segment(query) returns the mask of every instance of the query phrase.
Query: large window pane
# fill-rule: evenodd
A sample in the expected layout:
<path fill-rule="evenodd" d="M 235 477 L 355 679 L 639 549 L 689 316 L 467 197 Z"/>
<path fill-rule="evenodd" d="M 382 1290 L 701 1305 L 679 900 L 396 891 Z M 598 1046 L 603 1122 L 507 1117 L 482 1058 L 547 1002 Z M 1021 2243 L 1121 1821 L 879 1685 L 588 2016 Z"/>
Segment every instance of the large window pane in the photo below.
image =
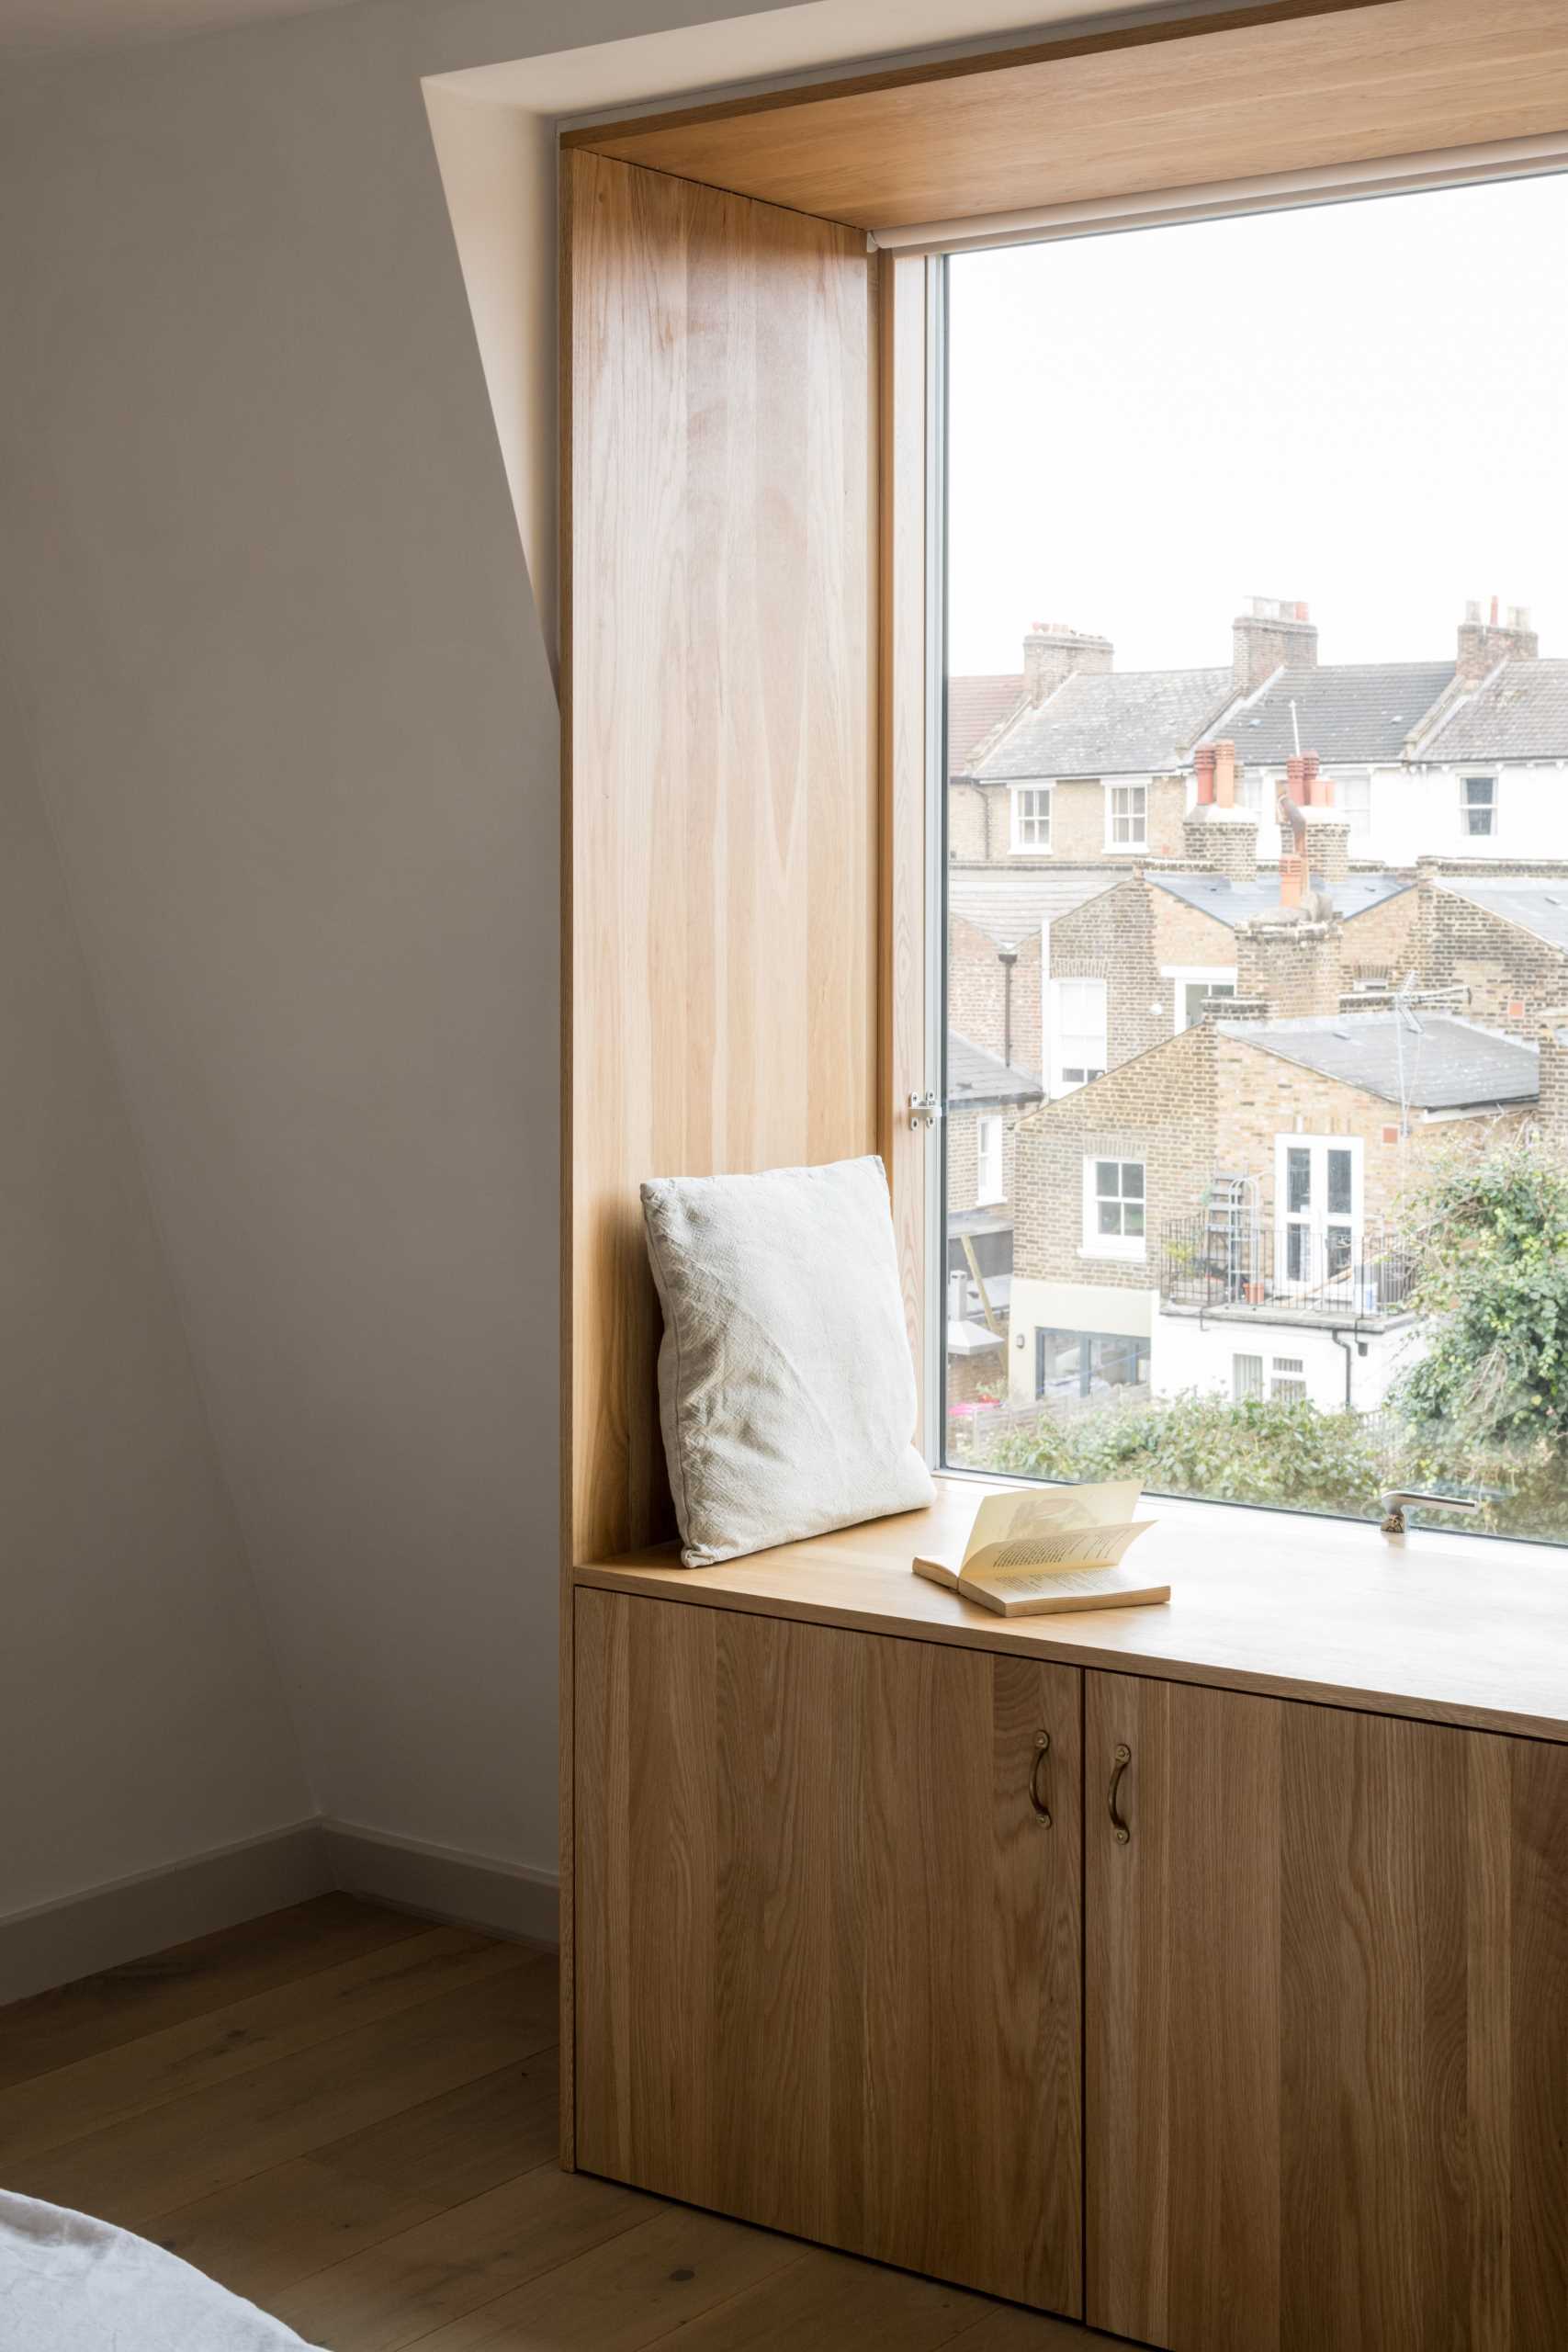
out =
<path fill-rule="evenodd" d="M 1568 1540 L 1568 179 L 1540 178 L 963 254 L 947 263 L 946 617 L 954 821 L 946 865 L 950 1055 L 965 1080 L 946 1120 L 952 1307 L 947 1459 L 1051 1478 L 1101 1476 L 1111 1461 L 1160 1487 L 1372 1517 L 1391 1484 L 1438 1485 L 1475 1497 L 1486 1529 Z M 976 1281 L 980 1244 L 1006 1247 L 1006 1276 Z"/>

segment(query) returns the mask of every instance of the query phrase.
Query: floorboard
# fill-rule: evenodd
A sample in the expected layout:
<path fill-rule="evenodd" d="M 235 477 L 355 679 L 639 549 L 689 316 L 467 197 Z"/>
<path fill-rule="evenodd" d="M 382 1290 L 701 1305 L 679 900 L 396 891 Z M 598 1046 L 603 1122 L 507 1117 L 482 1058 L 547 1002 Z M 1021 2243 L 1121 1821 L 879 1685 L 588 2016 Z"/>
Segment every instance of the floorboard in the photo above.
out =
<path fill-rule="evenodd" d="M 0 2011 L 0 2177 L 7 2187 L 116 2221 L 155 2239 L 333 2352 L 636 2352 L 677 2345 L 689 2352 L 1082 2352 L 1110 2338 L 557 2168 L 556 1973 L 552 1955 L 331 1895 Z"/>

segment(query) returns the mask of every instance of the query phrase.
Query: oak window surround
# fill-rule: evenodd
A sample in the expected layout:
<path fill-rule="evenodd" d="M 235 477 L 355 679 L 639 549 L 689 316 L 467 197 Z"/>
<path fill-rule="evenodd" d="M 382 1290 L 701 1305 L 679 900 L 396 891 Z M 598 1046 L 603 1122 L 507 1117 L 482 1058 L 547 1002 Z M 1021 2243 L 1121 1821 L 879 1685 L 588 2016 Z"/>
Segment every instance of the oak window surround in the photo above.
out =
<path fill-rule="evenodd" d="M 925 944 L 942 917 L 926 865 L 942 715 L 930 593 L 941 563 L 929 507 L 931 449 L 941 437 L 943 390 L 933 327 L 941 254 L 982 243 L 1539 170 L 1568 153 L 1568 22 L 1533 0 L 1283 0 L 1283 5 L 1127 27 L 571 130 L 563 135 L 563 719 L 569 906 L 595 910 L 592 923 L 564 925 L 570 1356 L 568 1553 L 598 1557 L 668 1529 L 668 1503 L 649 1382 L 655 1330 L 631 1215 L 636 1179 L 650 1163 L 697 1172 L 879 1148 L 889 1170 L 909 1327 L 928 1389 L 937 1365 L 927 1270 L 941 1261 L 934 1132 L 910 1121 L 910 1099 L 940 1089 L 942 1038 Z M 849 846 L 851 889 L 872 896 L 863 936 L 847 935 L 819 892 L 801 1012 L 820 1022 L 852 968 L 855 1009 L 840 1029 L 836 1101 L 812 1101 L 778 1058 L 779 991 L 750 978 L 705 1020 L 718 959 L 767 943 L 737 899 L 722 925 L 705 924 L 689 871 L 660 899 L 662 862 L 642 841 L 713 838 L 714 744 L 738 774 L 794 702 L 754 666 L 797 634 L 800 611 L 813 613 L 815 646 L 840 644 L 864 671 L 830 683 L 804 765 L 835 793 L 833 858 Z M 735 320 L 744 319 L 766 400 L 825 351 L 838 373 L 821 458 L 809 459 L 804 413 L 762 442 L 786 464 L 776 505 L 733 469 L 716 496 L 691 471 L 661 481 L 649 453 L 669 444 L 670 403 L 716 390 L 685 371 L 688 354 L 711 364 Z M 665 317 L 660 414 L 644 414 L 641 393 L 594 343 L 611 314 L 573 301 L 573 267 L 615 275 L 621 328 L 639 329 L 638 287 L 656 308 L 682 287 L 705 296 L 704 272 L 661 266 L 673 239 L 707 265 L 727 240 L 743 262 L 739 308 Z M 709 679 L 680 710 L 645 591 L 659 537 L 694 590 L 686 627 L 708 647 Z M 816 537 L 798 583 L 775 563 L 770 612 L 731 595 L 735 550 L 768 544 L 791 503 L 845 460 L 847 495 L 797 503 Z M 594 956 L 609 874 L 659 900 L 660 924 L 715 951 L 669 957 L 633 907 L 635 994 L 621 1003 L 612 959 Z M 835 288 L 827 334 L 785 323 L 807 249 L 829 262 Z M 675 1125 L 659 1149 L 594 1132 L 637 1068 L 637 1116 Z M 735 1062 L 693 1089 L 680 1071 L 716 1031 Z M 705 752 L 677 786 L 650 794 L 637 778 L 681 774 L 681 729 Z M 623 701 L 607 703 L 584 649 L 616 654 Z M 1215 77 L 1226 93 L 1225 184 L 1213 182 Z M 606 804 L 596 798 L 625 710 L 626 757 Z M 780 914 L 786 960 L 806 932 L 765 888 L 754 904 Z M 841 581 L 854 612 L 850 635 L 821 596 L 822 579 Z M 576 627 L 571 582 L 592 582 L 592 628 Z M 782 844 L 793 794 L 781 769 L 772 815 Z M 745 625 L 735 644 L 713 632 L 720 613 Z M 1106 828 L 1135 831 L 1135 808 L 1111 809 Z M 596 477 L 604 501 L 573 497 Z M 625 1330 L 616 1302 L 637 1295 Z"/>
<path fill-rule="evenodd" d="M 941 1023 L 927 947 L 942 917 L 925 852 L 940 808 L 941 697 L 931 614 L 930 452 L 942 424 L 930 256 L 1006 214 L 1163 207 L 1213 191 L 1215 88 L 1224 88 L 1226 173 L 1250 175 L 1405 173 L 1442 152 L 1542 144 L 1568 128 L 1568 21 L 1540 0 L 1291 0 L 1209 20 L 1168 21 L 570 132 L 562 141 L 563 1334 L 562 1897 L 564 2161 L 572 2163 L 572 1592 L 595 1564 L 665 1540 L 671 1529 L 652 1373 L 658 1333 L 636 1198 L 644 1175 L 723 1172 L 880 1150 L 888 1170 L 907 1311 L 935 1439 L 926 1269 L 941 1263 L 939 1140 L 909 1106 L 941 1084 Z M 681 581 L 682 609 L 661 616 L 649 582 Z M 745 368 L 723 365 L 734 322 L 745 322 Z M 813 664 L 790 665 L 808 614 Z"/>

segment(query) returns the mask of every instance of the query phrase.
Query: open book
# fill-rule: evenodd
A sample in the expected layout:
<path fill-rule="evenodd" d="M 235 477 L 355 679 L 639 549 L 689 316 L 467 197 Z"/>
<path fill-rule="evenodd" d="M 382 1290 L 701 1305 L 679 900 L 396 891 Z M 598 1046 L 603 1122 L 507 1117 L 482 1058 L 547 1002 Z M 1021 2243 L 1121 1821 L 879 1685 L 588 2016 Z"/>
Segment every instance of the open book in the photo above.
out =
<path fill-rule="evenodd" d="M 915 1575 L 951 1588 L 1004 1616 L 1062 1612 L 1169 1601 L 1169 1584 L 1140 1579 L 1119 1565 L 1129 1547 L 1153 1522 L 1134 1519 L 1142 1493 L 1134 1482 L 1125 1482 L 991 1496 L 981 1502 L 960 1563 L 917 1555 L 912 1564 Z"/>

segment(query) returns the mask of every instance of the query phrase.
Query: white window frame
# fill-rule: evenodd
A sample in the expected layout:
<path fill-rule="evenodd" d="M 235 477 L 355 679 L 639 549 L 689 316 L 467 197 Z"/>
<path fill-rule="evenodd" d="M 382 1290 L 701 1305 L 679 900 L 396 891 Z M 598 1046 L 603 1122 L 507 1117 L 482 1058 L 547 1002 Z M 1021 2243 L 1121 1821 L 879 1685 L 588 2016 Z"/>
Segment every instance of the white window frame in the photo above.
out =
<path fill-rule="evenodd" d="M 1347 770 L 1335 769 L 1333 779 L 1336 794 L 1335 813 L 1343 815 L 1349 826 L 1351 842 L 1368 841 L 1372 833 L 1373 774 L 1371 768 L 1357 766 Z M 1365 786 L 1364 822 L 1358 825 L 1350 816 L 1349 804 L 1341 797 L 1350 786 Z"/>
<path fill-rule="evenodd" d="M 1104 802 L 1104 846 L 1109 854 L 1147 854 L 1150 784 L 1146 779 L 1107 780 L 1103 786 Z M 1118 797 L 1123 795 L 1141 795 L 1142 829 L 1136 838 L 1117 839 L 1117 827 L 1122 817 L 1117 807 Z M 1129 822 L 1133 812 L 1129 810 L 1126 817 Z"/>
<path fill-rule="evenodd" d="M 1460 776 L 1460 824 L 1461 843 L 1475 840 L 1497 841 L 1500 833 L 1500 794 L 1498 775 L 1495 772 L 1461 773 Z M 1478 810 L 1483 805 L 1489 809 L 1491 824 L 1485 832 L 1476 832 L 1470 826 L 1469 818 L 1472 808 Z M 1471 786 L 1483 784 L 1490 788 L 1490 801 L 1484 804 L 1472 803 L 1470 797 Z"/>
<path fill-rule="evenodd" d="M 1232 1402 L 1263 1401 L 1265 1390 L 1264 1358 L 1260 1353 L 1244 1352 L 1232 1353 Z M 1245 1366 L 1249 1368 L 1246 1374 L 1241 1368 Z"/>
<path fill-rule="evenodd" d="M 1052 836 L 1054 815 L 1053 789 L 1051 784 L 1024 782 L 1012 786 L 1010 790 L 1010 844 L 1014 854 L 1047 855 L 1052 854 Z M 1044 825 L 1044 841 L 1025 841 L 1022 831 L 1026 824 L 1036 826 Z M 1043 808 L 1024 809 L 1025 801 L 1043 802 Z"/>
<path fill-rule="evenodd" d="M 1001 1113 L 976 1114 L 976 1204 L 977 1207 L 1001 1204 L 1006 1198 L 1004 1173 L 1004 1116 Z"/>
<path fill-rule="evenodd" d="M 1137 1262 L 1146 1259 L 1147 1224 L 1146 1161 L 1113 1154 L 1085 1154 L 1083 1163 L 1082 1256 Z M 1134 1202 L 1141 1210 L 1144 1231 L 1136 1235 L 1102 1233 L 1100 1228 L 1100 1206 L 1102 1196 L 1099 1189 L 1098 1171 L 1101 1166 L 1115 1166 L 1119 1171 L 1138 1168 L 1144 1191 L 1135 1196 L 1120 1189 L 1124 1180 L 1119 1173 L 1116 1198 L 1124 1211 Z"/>
<path fill-rule="evenodd" d="M 1302 1287 L 1317 1290 L 1324 1298 L 1350 1300 L 1355 1270 L 1362 1261 L 1364 1247 L 1364 1148 L 1361 1137 L 1346 1135 L 1286 1133 L 1276 1136 L 1274 1224 L 1276 1284 L 1281 1295 Z M 1288 1152 L 1305 1148 L 1312 1154 L 1311 1181 L 1313 1199 L 1305 1216 L 1288 1209 Z M 1349 1213 L 1329 1212 L 1327 1202 L 1327 1156 L 1330 1151 L 1348 1151 L 1351 1162 L 1351 1205 Z M 1310 1263 L 1314 1270 L 1322 1269 L 1320 1280 L 1289 1275 L 1289 1231 L 1292 1227 L 1303 1227 L 1310 1235 Z M 1349 1260 L 1342 1279 L 1328 1276 L 1326 1241 L 1329 1227 L 1348 1227 L 1350 1238 Z"/>
<path fill-rule="evenodd" d="M 1108 1069 L 1109 989 L 1105 978 L 1090 975 L 1053 976 L 1049 982 L 1049 1069 L 1051 1099 L 1059 1099 L 1090 1081 L 1088 1078 L 1066 1078 L 1066 1069 L 1089 1070 L 1103 1076 Z M 1077 1022 L 1069 1026 L 1063 1014 L 1063 990 L 1090 989 L 1099 990 L 1099 1022 L 1093 1028 Z M 1064 1047 L 1068 1040 L 1079 1042 L 1099 1036 L 1100 1064 L 1088 1057 L 1069 1061 Z"/>
<path fill-rule="evenodd" d="M 1161 977 L 1172 983 L 1173 1035 L 1181 1035 L 1188 1028 L 1198 1024 L 1184 1020 L 1185 997 L 1188 987 L 1201 983 L 1209 986 L 1226 985 L 1235 992 L 1238 982 L 1237 967 L 1209 967 L 1161 966 Z"/>
<path fill-rule="evenodd" d="M 1268 1391 L 1269 1402 L 1310 1402 L 1310 1385 L 1307 1376 L 1305 1359 L 1274 1356 L 1269 1359 Z M 1281 1387 L 1292 1393 L 1281 1396 Z"/>

